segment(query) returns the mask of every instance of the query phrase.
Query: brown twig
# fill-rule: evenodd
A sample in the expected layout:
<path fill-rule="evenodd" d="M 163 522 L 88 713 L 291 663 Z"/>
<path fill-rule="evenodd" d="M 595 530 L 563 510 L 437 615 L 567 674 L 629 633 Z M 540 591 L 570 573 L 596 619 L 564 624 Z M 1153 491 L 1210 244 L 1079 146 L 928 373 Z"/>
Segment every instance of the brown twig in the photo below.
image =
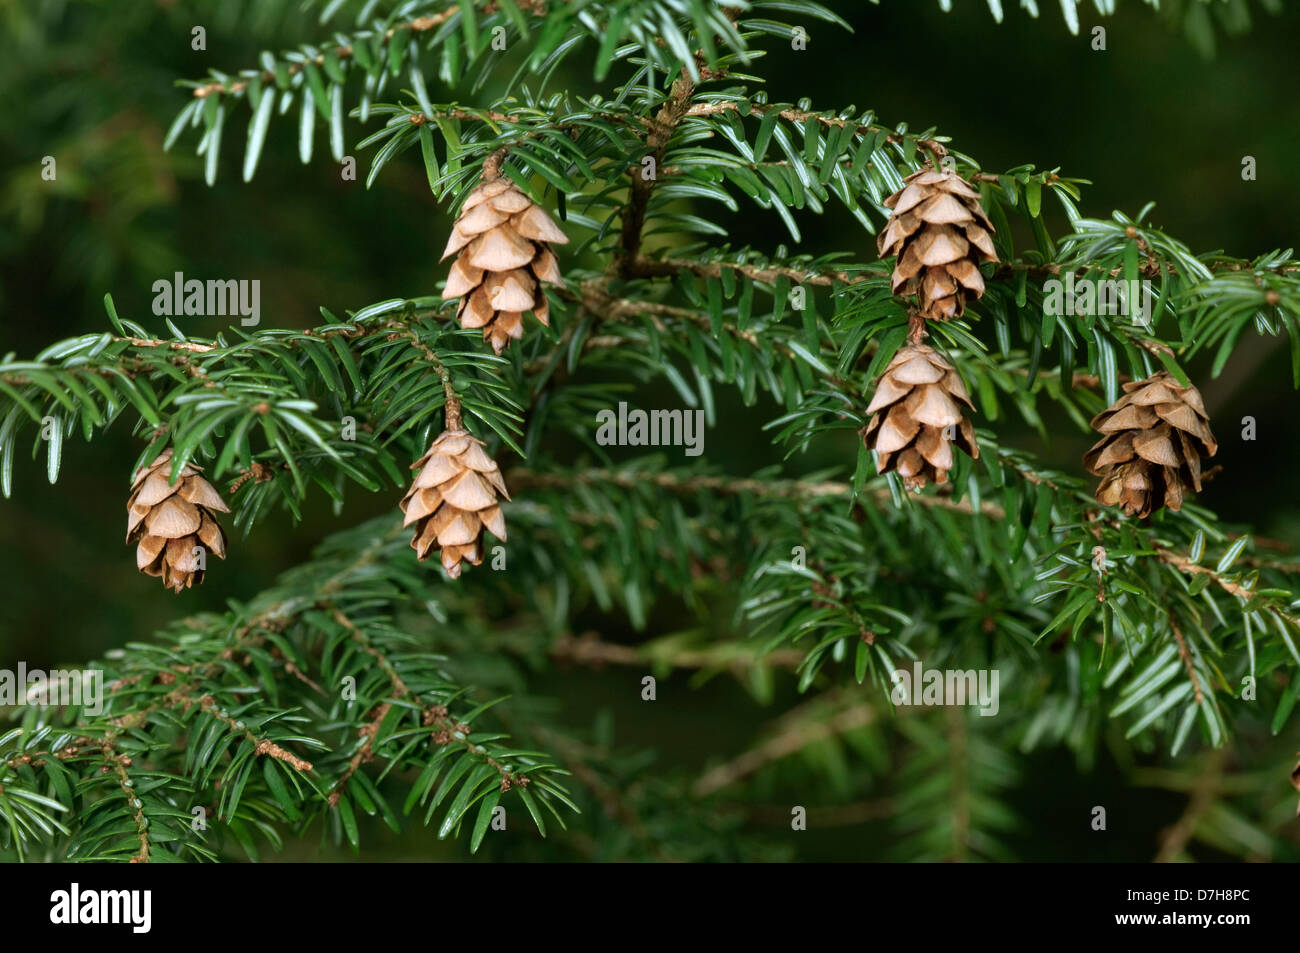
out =
<path fill-rule="evenodd" d="M 1154 545 L 1156 552 L 1161 561 L 1188 575 L 1208 575 L 1215 585 L 1232 595 L 1246 602 L 1255 594 L 1252 589 L 1222 577 L 1217 571 L 1193 563 L 1181 554 L 1161 545 Z M 1300 620 L 1274 606 L 1270 606 L 1266 609 L 1282 620 L 1294 626 L 1300 626 Z"/>
<path fill-rule="evenodd" d="M 1210 751 L 1206 757 L 1203 770 L 1198 773 L 1191 789 L 1187 805 L 1177 822 L 1161 832 L 1159 849 L 1153 860 L 1156 864 L 1176 862 L 1183 854 L 1201 820 L 1211 809 L 1217 800 L 1220 792 L 1221 770 L 1226 757 L 1225 749 L 1217 748 Z"/>
<path fill-rule="evenodd" d="M 436 14 L 420 17 L 405 23 L 397 24 L 387 29 L 381 45 L 386 46 L 400 32 L 407 31 L 414 33 L 426 32 L 435 29 L 461 9 L 453 5 Z M 241 80 L 228 84 L 213 82 L 194 88 L 193 96 L 197 98 L 205 98 L 211 95 L 222 95 L 240 92 L 249 86 L 249 80 Z M 347 59 L 355 54 L 352 44 L 337 46 L 333 52 L 341 59 Z M 292 63 L 287 66 L 287 72 L 291 77 L 305 69 L 305 63 Z M 275 71 L 263 70 L 260 75 L 263 83 L 274 83 L 276 79 Z M 325 54 L 319 54 L 310 62 L 319 67 L 325 62 Z"/>
<path fill-rule="evenodd" d="M 156 674 L 166 684 L 180 684 L 153 704 L 110 720 L 112 727 L 101 737 L 72 736 L 57 747 L 37 753 L 28 753 L 16 759 L 32 758 L 31 764 L 39 763 L 34 759 L 50 756 L 63 759 L 79 756 L 84 748 L 115 748 L 117 738 L 127 731 L 143 726 L 154 713 L 166 707 L 179 707 L 186 711 L 198 701 L 192 697 L 202 679 L 218 673 L 224 668 L 224 662 L 234 659 L 240 649 L 262 639 L 259 633 L 282 624 L 287 603 L 277 603 L 240 626 L 225 646 L 207 663 L 170 669 Z M 355 560 L 321 585 L 319 592 L 323 595 L 333 592 L 351 573 L 371 560 L 390 537 L 386 538 L 362 551 Z M 140 676 L 129 676 L 112 684 L 110 692 L 139 682 Z"/>
<path fill-rule="evenodd" d="M 909 311 L 908 320 L 908 333 L 907 338 L 909 345 L 914 347 L 920 345 L 927 334 L 925 317 L 917 311 Z"/>
<path fill-rule="evenodd" d="M 506 476 L 511 486 L 547 488 L 564 488 L 579 484 L 605 484 L 628 488 L 649 485 L 684 494 L 711 492 L 730 495 L 751 493 L 758 496 L 807 500 L 849 496 L 853 490 L 850 484 L 835 481 L 815 482 L 788 480 L 765 481 L 723 476 L 696 475 L 685 477 L 670 473 L 652 473 L 623 470 L 590 469 L 573 473 L 555 474 L 543 473 L 523 468 L 515 468 Z M 944 495 L 909 494 L 908 498 L 919 505 L 969 514 L 975 512 L 968 499 L 956 502 Z M 984 501 L 979 509 L 982 514 L 994 519 L 1003 519 L 1006 513 L 1000 505 Z M 862 491 L 881 500 L 892 498 L 888 487 L 875 487 Z"/>
<path fill-rule="evenodd" d="M 773 105 L 749 103 L 750 114 L 765 115 L 774 110 L 783 118 L 796 123 L 802 123 L 812 119 L 827 127 L 851 127 L 859 134 L 888 132 L 887 142 L 900 143 L 910 138 L 914 140 L 917 146 L 929 152 L 939 160 L 948 154 L 946 147 L 938 141 L 893 132 L 877 125 L 860 123 L 850 120 L 815 112 L 792 108 L 778 109 Z M 739 106 L 736 101 L 726 100 L 698 104 L 687 110 L 686 115 L 692 117 L 700 117 L 738 110 Z"/>
<path fill-rule="evenodd" d="M 607 664 L 637 666 L 664 664 L 674 668 L 699 669 L 729 669 L 738 674 L 745 672 L 758 665 L 767 665 L 794 670 L 803 660 L 803 654 L 793 650 L 780 650 L 761 654 L 744 646 L 722 644 L 703 650 L 661 650 L 654 646 L 634 646 L 614 644 L 601 640 L 596 632 L 587 632 L 578 637 L 566 632 L 552 644 L 550 652 L 553 659 L 595 667 Z"/>
<path fill-rule="evenodd" d="M 236 719 L 224 713 L 213 697 L 205 694 L 198 700 L 202 710 L 234 731 L 241 733 L 247 740 L 253 743 L 255 755 L 266 755 L 286 763 L 298 770 L 304 772 L 313 770 L 312 763 L 300 758 L 266 738 L 259 737 Z"/>
<path fill-rule="evenodd" d="M 836 283 L 853 284 L 884 276 L 877 272 L 860 274 L 839 270 L 817 270 L 770 264 L 762 265 L 722 261 L 700 262 L 677 258 L 652 258 L 640 254 L 628 265 L 627 276 L 644 278 L 671 277 L 685 269 L 703 277 L 720 277 L 725 270 L 742 274 L 754 281 L 772 283 L 784 277 L 798 284 L 821 286 L 830 286 Z"/>
<path fill-rule="evenodd" d="M 630 170 L 630 193 L 621 215 L 620 251 L 613 264 L 618 273 L 626 277 L 631 276 L 630 266 L 639 256 L 647 207 L 663 160 L 665 150 L 678 125 L 690 109 L 690 101 L 696 87 L 687 70 L 684 68 L 672 85 L 666 99 L 652 122 L 646 138 L 647 154 L 654 162 L 653 174 L 647 177 L 639 163 Z"/>
<path fill-rule="evenodd" d="M 391 339 L 406 338 L 426 359 L 433 367 L 441 382 L 444 393 L 444 430 L 463 430 L 462 411 L 462 402 L 452 385 L 450 372 L 430 347 L 424 343 L 413 329 L 402 325 L 395 325 L 395 330 L 386 331 Z"/>
<path fill-rule="evenodd" d="M 241 470 L 239 476 L 229 485 L 228 495 L 233 496 L 246 482 L 251 481 L 258 483 L 271 481 L 274 476 L 274 467 L 254 460 L 248 469 Z"/>
<path fill-rule="evenodd" d="M 138 852 L 130 858 L 130 863 L 149 863 L 151 858 L 151 843 L 148 831 L 148 822 L 143 810 L 143 805 L 140 800 L 127 770 L 133 763 L 129 756 L 117 750 L 115 741 L 106 739 L 102 742 L 101 753 L 105 764 L 102 770 L 106 772 L 111 771 L 116 774 L 121 792 L 131 810 L 139 847 Z"/>
<path fill-rule="evenodd" d="M 1203 704 L 1204 699 L 1200 682 L 1196 674 L 1190 652 L 1183 633 L 1172 613 L 1169 614 L 1169 624 L 1178 645 L 1179 654 L 1182 660 L 1194 690 L 1194 697 L 1197 705 Z"/>
<path fill-rule="evenodd" d="M 508 791 L 512 786 L 525 787 L 532 782 L 527 776 L 510 770 L 469 739 L 470 726 L 452 719 L 447 708 L 440 704 L 423 706 L 421 719 L 424 726 L 432 729 L 431 740 L 436 745 L 459 743 L 472 755 L 480 757 L 498 773 L 502 792 Z M 389 679 L 394 700 L 417 696 L 405 682 L 387 657 L 352 620 L 337 607 L 333 607 L 332 615 L 364 652 L 372 658 Z M 377 708 L 361 731 L 366 740 L 333 790 L 329 798 L 331 806 L 336 805 L 348 781 L 360 766 L 374 757 L 373 749 L 379 727 L 391 706 L 385 702 Z"/>
<path fill-rule="evenodd" d="M 708 771 L 694 783 L 693 792 L 696 797 L 706 797 L 751 775 L 767 765 L 799 751 L 813 743 L 869 725 L 876 719 L 875 708 L 862 702 L 841 710 L 826 720 L 804 719 L 802 710 L 796 709 L 793 718 L 786 717 L 775 735 L 762 744 Z"/>

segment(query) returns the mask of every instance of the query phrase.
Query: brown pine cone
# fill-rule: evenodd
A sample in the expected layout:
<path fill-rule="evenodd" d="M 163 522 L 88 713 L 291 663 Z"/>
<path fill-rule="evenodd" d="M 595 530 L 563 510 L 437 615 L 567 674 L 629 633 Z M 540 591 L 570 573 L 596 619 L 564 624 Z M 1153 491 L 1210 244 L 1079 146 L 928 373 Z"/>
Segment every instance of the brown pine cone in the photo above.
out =
<path fill-rule="evenodd" d="M 145 574 L 162 578 L 163 584 L 177 592 L 203 581 L 207 552 L 225 559 L 226 537 L 214 513 L 230 511 L 216 489 L 201 474 L 202 467 L 186 463 L 176 484 L 168 483 L 173 453 L 168 447 L 149 465 L 141 468 L 134 477 L 132 494 L 128 502 L 128 526 L 127 543 L 137 543 L 137 567 Z"/>
<path fill-rule="evenodd" d="M 463 430 L 456 429 L 443 432 L 413 467 L 420 470 L 400 506 L 405 515 L 404 526 L 416 525 L 411 544 L 422 562 L 435 550 L 441 550 L 441 563 L 451 578 L 460 576 L 462 560 L 478 566 L 483 560 L 483 528 L 489 529 L 501 541 L 506 541 L 505 521 L 498 503 L 498 496 L 510 500 L 497 463 L 482 449 L 484 443 Z"/>
<path fill-rule="evenodd" d="M 1103 477 L 1094 496 L 1102 505 L 1121 507 L 1127 516 L 1145 517 L 1164 506 L 1175 511 L 1179 510 L 1188 487 L 1201 491 L 1202 460 L 1217 453 L 1217 443 L 1211 431 L 1202 398 L 1195 386 L 1182 387 L 1169 372 L 1162 370 L 1145 380 L 1123 383 L 1124 394 L 1111 406 L 1094 417 L 1090 425 L 1104 436 L 1084 455 L 1084 465 L 1091 474 Z"/>
<path fill-rule="evenodd" d="M 522 338 L 522 314 L 529 309 L 542 324 L 549 324 L 549 303 L 540 283 L 544 281 L 563 286 L 556 256 L 549 247 L 550 243 L 568 243 L 567 237 L 544 210 L 525 195 L 508 178 L 500 177 L 484 181 L 466 198 L 440 261 L 457 252 L 442 298 L 461 298 L 456 314 L 463 328 L 483 328 L 484 337 L 499 355 L 512 339 Z"/>
<path fill-rule="evenodd" d="M 861 433 L 868 447 L 878 453 L 878 473 L 898 472 L 909 489 L 923 487 L 929 482 L 943 484 L 954 465 L 953 442 L 974 459 L 979 453 L 972 426 L 959 404 L 974 409 L 961 378 L 950 362 L 927 345 L 918 343 L 905 346 L 897 352 L 878 381 L 875 393 L 867 410 L 874 415 Z"/>
<path fill-rule="evenodd" d="M 942 321 L 962 316 L 968 292 L 979 298 L 986 288 L 978 266 L 981 261 L 998 261 L 991 236 L 994 230 L 980 204 L 978 191 L 954 172 L 925 169 L 907 176 L 904 188 L 887 199 L 884 204 L 893 210 L 886 228 L 877 238 L 880 257 L 897 256 L 890 287 L 895 295 L 919 294 L 919 311 L 927 320 Z"/>

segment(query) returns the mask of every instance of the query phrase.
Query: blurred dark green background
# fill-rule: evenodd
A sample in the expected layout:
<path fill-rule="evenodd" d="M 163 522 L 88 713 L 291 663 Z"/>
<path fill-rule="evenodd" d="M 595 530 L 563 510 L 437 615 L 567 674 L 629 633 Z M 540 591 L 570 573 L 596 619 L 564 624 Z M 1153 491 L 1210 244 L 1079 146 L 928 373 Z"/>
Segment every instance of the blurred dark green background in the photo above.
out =
<path fill-rule="evenodd" d="M 229 123 L 218 183 L 205 187 L 189 136 L 169 155 L 160 149 L 167 126 L 188 95 L 173 80 L 254 65 L 260 52 L 328 36 L 309 10 L 275 2 L 0 2 L 0 350 L 30 357 L 58 338 L 107 328 L 101 298 L 110 291 L 121 314 L 166 334 L 150 310 L 153 282 L 180 270 L 188 277 L 261 279 L 263 327 L 318 324 L 318 305 L 339 312 L 388 297 L 432 294 L 444 272 L 435 264 L 450 220 L 431 198 L 417 153 L 392 163 L 368 192 L 363 183 L 371 155 L 351 148 L 365 133 L 350 122 L 347 151 L 359 159 L 361 181 L 343 182 L 319 141 L 312 166 L 298 164 L 294 120 L 276 119 L 256 178 L 247 185 L 239 177 L 246 113 Z M 990 171 L 1028 162 L 1091 180 L 1080 207 L 1092 218 L 1157 202 L 1152 221 L 1193 248 L 1249 256 L 1295 243 L 1300 206 L 1294 175 L 1300 105 L 1296 94 L 1300 7 L 1276 18 L 1260 14 L 1248 35 L 1221 41 L 1211 62 L 1137 0 L 1122 0 L 1120 16 L 1101 20 L 1084 10 L 1081 36 L 1071 37 L 1054 8 L 1037 21 L 1011 9 L 1000 27 L 975 0 L 946 15 L 933 0 L 885 0 L 879 5 L 831 3 L 854 22 L 854 35 L 814 23 L 808 52 L 777 51 L 756 66 L 777 101 L 811 97 L 815 108 L 872 107 L 883 122 L 935 127 Z M 147 634 L 170 617 L 250 596 L 334 529 L 391 509 L 395 501 L 353 494 L 339 519 L 322 503 L 297 527 L 284 512 L 272 515 L 196 590 L 174 597 L 137 572 L 122 539 L 128 470 L 140 447 L 124 425 L 90 445 L 71 440 L 57 486 L 46 483 L 43 458 L 17 461 L 13 498 L 0 504 L 0 665 L 73 663 Z M 1222 444 L 1223 470 L 1201 502 L 1268 535 L 1300 544 L 1295 483 L 1297 420 L 1284 339 L 1245 338 L 1219 381 L 1200 380 Z M 617 709 L 620 743 L 673 746 L 690 762 L 708 756 L 691 727 L 708 718 L 716 740 L 748 738 L 763 713 L 739 690 L 719 686 L 649 727 L 631 692 L 607 684 L 632 672 L 558 674 L 553 687 L 584 720 L 605 704 Z M 1025 856 L 1150 859 L 1156 829 L 1178 814 L 1180 799 L 1153 793 L 1133 805 L 1143 819 L 1120 844 L 1025 837 Z M 767 414 L 730 415 L 733 425 L 709 433 L 708 458 L 732 472 L 745 473 L 776 458 L 760 428 Z M 1068 757 L 1047 755 L 1017 797 L 1031 821 L 1079 783 Z M 874 239 L 834 208 L 822 221 L 803 220 L 807 252 L 854 248 L 859 258 L 874 258 Z M 1008 420 L 1003 437 L 1073 471 L 1088 439 L 1064 424 L 1049 447 Z M 768 251 L 788 240 L 776 216 L 748 208 L 732 219 L 732 231 Z M 870 849 L 811 832 L 812 856 L 865 856 Z M 211 337 L 224 319 L 180 318 L 184 331 Z M 853 460 L 847 446 L 824 448 L 808 467 Z M 1258 442 L 1235 440 L 1243 414 L 1258 418 Z M 1105 763 L 1090 781 L 1090 799 L 1119 775 Z M 1107 28 L 1107 51 L 1091 50 L 1089 29 L 1099 22 Z M 1249 154 L 1258 160 L 1258 180 L 1241 181 L 1241 160 Z M 434 101 L 472 100 L 470 92 L 434 88 Z M 190 50 L 190 29 L 207 28 L 207 52 Z M 57 181 L 41 180 L 41 158 L 57 159 Z M 374 856 L 413 856 L 391 845 Z"/>

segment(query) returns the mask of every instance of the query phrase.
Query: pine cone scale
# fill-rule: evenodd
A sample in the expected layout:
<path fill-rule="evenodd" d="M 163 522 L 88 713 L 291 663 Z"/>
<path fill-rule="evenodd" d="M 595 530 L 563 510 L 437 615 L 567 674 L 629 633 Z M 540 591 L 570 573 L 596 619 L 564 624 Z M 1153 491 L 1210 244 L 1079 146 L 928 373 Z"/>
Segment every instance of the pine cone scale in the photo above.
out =
<path fill-rule="evenodd" d="M 918 295 L 920 314 L 927 319 L 941 321 L 960 317 L 964 312 L 967 293 L 982 297 L 986 287 L 978 266 L 980 261 L 998 261 L 990 235 L 994 228 L 979 203 L 979 193 L 955 173 L 924 170 L 908 176 L 903 189 L 886 199 L 885 205 L 893 210 L 889 222 L 877 241 L 879 255 L 897 257 L 891 280 L 891 293 L 898 295 Z"/>
<path fill-rule="evenodd" d="M 164 585 L 178 592 L 203 580 L 205 565 L 199 551 L 210 552 L 224 560 L 226 551 L 224 532 L 214 514 L 229 511 L 219 493 L 201 474 L 201 468 L 187 463 L 175 485 L 169 482 L 173 454 L 170 448 L 165 450 L 149 465 L 137 472 L 133 481 L 133 491 L 128 501 L 128 528 L 126 543 L 136 543 L 137 568 L 147 575 L 162 578 Z"/>
<path fill-rule="evenodd" d="M 1182 388 L 1169 372 L 1163 370 L 1145 380 L 1125 383 L 1124 393 L 1114 404 L 1094 417 L 1091 426 L 1104 436 L 1084 455 L 1084 468 L 1101 479 L 1095 495 L 1098 502 L 1108 506 L 1118 506 L 1128 515 L 1144 518 L 1162 507 L 1179 511 L 1188 487 L 1199 493 L 1202 488 L 1202 458 L 1213 456 L 1218 451 L 1199 392 L 1193 387 Z"/>
<path fill-rule="evenodd" d="M 484 450 L 482 442 L 461 429 L 441 434 L 415 465 L 418 472 L 400 506 L 404 514 L 404 526 L 414 526 L 411 544 L 422 562 L 437 549 L 441 554 L 441 562 L 450 577 L 457 578 L 465 561 L 477 566 L 482 561 L 484 528 L 503 542 L 506 538 L 506 527 L 498 499 L 510 500 L 498 466 Z"/>
<path fill-rule="evenodd" d="M 567 243 L 567 237 L 545 211 L 507 179 L 497 178 L 484 181 L 466 198 L 441 258 L 460 253 L 453 263 L 442 295 L 443 299 L 460 299 L 456 317 L 464 329 L 482 329 L 484 337 L 499 355 L 510 342 L 523 336 L 523 314 L 530 310 L 542 325 L 549 324 L 549 303 L 541 283 L 562 284 L 557 258 L 549 247 L 551 243 Z"/>
<path fill-rule="evenodd" d="M 903 348 L 893 357 L 879 381 L 868 410 L 873 415 L 863 433 L 867 446 L 877 453 L 879 473 L 898 472 L 909 488 L 918 488 L 930 483 L 944 483 L 956 460 L 951 448 L 955 444 L 973 458 L 979 458 L 972 426 L 961 408 L 971 406 L 965 387 L 952 365 L 931 348 L 923 344 L 912 344 Z"/>

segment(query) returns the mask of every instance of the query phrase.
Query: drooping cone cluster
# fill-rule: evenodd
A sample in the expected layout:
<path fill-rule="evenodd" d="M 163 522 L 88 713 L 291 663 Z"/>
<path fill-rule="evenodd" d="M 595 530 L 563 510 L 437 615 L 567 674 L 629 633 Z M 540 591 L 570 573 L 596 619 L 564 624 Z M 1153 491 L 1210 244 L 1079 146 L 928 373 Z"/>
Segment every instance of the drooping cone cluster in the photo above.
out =
<path fill-rule="evenodd" d="M 416 526 L 411 544 L 422 562 L 435 550 L 440 550 L 442 566 L 453 579 L 460 575 L 462 560 L 478 566 L 483 560 L 483 529 L 487 529 L 504 542 L 506 538 L 505 521 L 498 502 L 498 496 L 510 500 L 497 463 L 483 450 L 483 443 L 460 428 L 441 433 L 422 458 L 413 465 L 419 472 L 400 506 L 405 514 L 404 526 Z"/>
<path fill-rule="evenodd" d="M 998 261 L 990 233 L 994 231 L 980 204 L 978 192 L 955 172 L 924 169 L 905 178 L 905 187 L 884 201 L 893 210 L 886 229 L 877 237 L 880 257 L 898 256 L 890 284 L 894 295 L 918 295 L 920 313 L 929 320 L 942 321 L 962 316 L 968 293 L 980 298 L 986 288 L 978 266 L 981 261 Z"/>
<path fill-rule="evenodd" d="M 499 355 L 512 339 L 522 338 L 522 313 L 530 310 L 542 324 L 549 324 L 549 304 L 540 282 L 563 284 L 556 257 L 549 247 L 550 243 L 566 244 L 569 240 L 547 213 L 506 178 L 498 177 L 482 182 L 466 199 L 440 261 L 457 252 L 442 298 L 460 298 L 457 316 L 463 328 L 483 328 L 484 337 Z"/>
<path fill-rule="evenodd" d="M 1144 380 L 1124 383 L 1124 394 L 1111 406 L 1094 417 L 1090 426 L 1104 435 L 1084 457 L 1084 466 L 1094 475 L 1102 477 L 1095 498 L 1105 506 L 1120 506 L 1128 516 L 1146 517 L 1163 506 L 1179 511 L 1187 488 L 1201 491 L 1202 460 L 1218 452 L 1202 399 L 1196 387 L 1182 387 L 1170 373 L 1163 370 Z"/>
<path fill-rule="evenodd" d="M 943 484 L 954 465 L 953 444 L 975 459 L 979 456 L 972 425 L 959 405 L 974 410 L 965 387 L 953 365 L 927 345 L 917 343 L 905 346 L 897 352 L 880 378 L 868 412 L 873 414 L 862 434 L 868 448 L 877 451 L 879 473 L 898 472 L 909 489 L 922 487 L 929 483 Z"/>
<path fill-rule="evenodd" d="M 128 502 L 128 531 L 126 543 L 137 543 L 137 567 L 145 574 L 161 578 L 164 585 L 178 592 L 196 582 L 202 584 L 208 552 L 224 559 L 227 541 L 215 514 L 230 511 L 216 489 L 202 476 L 200 467 L 186 463 L 175 485 L 169 483 L 173 453 L 169 448 L 135 474 L 132 494 Z"/>

